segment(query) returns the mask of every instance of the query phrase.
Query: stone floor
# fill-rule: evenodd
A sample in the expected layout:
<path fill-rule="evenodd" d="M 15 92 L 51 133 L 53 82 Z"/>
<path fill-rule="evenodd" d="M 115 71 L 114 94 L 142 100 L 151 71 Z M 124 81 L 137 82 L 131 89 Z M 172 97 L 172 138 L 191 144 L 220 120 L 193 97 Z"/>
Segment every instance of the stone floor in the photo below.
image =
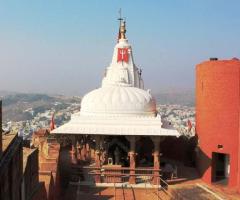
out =
<path fill-rule="evenodd" d="M 155 200 L 153 199 L 160 200 L 170 200 L 171 198 L 169 197 L 164 193 L 160 191 L 158 193 L 156 190 L 152 189 L 146 189 L 148 190 L 132 188 L 130 189 L 121 188 L 117 188 L 116 190 L 113 188 L 95 188 L 84 186 L 78 186 L 80 187 L 74 186 L 70 186 L 67 191 L 64 200 L 74 199 L 75 200 L 127 200 Z"/>
<path fill-rule="evenodd" d="M 217 200 L 224 199 L 218 195 L 220 197 L 218 198 L 211 193 L 210 193 L 206 191 L 200 187 L 194 184 L 192 185 L 185 185 L 181 187 L 177 187 L 173 188 L 173 187 L 170 189 L 172 194 L 177 198 L 175 199 L 180 198 L 190 200 L 197 200 L 195 199 L 204 200 Z"/>

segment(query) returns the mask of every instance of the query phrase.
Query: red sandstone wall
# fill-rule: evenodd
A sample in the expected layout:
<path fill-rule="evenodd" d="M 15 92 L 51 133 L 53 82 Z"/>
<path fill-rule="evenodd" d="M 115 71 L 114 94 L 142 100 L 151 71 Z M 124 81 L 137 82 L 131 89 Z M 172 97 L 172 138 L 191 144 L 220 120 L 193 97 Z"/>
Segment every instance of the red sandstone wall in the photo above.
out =
<path fill-rule="evenodd" d="M 8 147 L 5 151 L 1 158 L 2 164 L 0 167 L 0 199 L 9 199 L 20 200 L 21 198 L 21 184 L 23 173 L 23 167 L 22 162 L 23 158 L 22 151 L 22 140 L 15 135 L 13 140 L 11 142 Z M 4 140 L 8 140 L 5 135 Z"/>
<path fill-rule="evenodd" d="M 240 93 L 239 91 L 240 61 L 236 60 L 226 60 L 222 61 L 208 61 L 197 65 L 196 70 L 196 129 L 199 139 L 200 153 L 199 151 L 198 163 L 199 171 L 203 176 L 203 180 L 211 184 L 211 164 L 212 152 L 226 153 L 230 154 L 230 173 L 229 186 L 238 186 L 239 150 L 239 107 L 240 99 L 239 97 Z M 218 144 L 223 145 L 223 149 L 218 149 Z"/>
<path fill-rule="evenodd" d="M 31 195 L 32 197 L 34 193 L 37 193 L 41 191 L 38 191 L 39 186 L 38 169 L 38 150 L 34 150 L 29 156 L 28 154 L 27 162 L 24 174 L 24 182 L 25 186 L 24 187 L 25 191 L 25 195 L 26 199 L 31 199 Z"/>

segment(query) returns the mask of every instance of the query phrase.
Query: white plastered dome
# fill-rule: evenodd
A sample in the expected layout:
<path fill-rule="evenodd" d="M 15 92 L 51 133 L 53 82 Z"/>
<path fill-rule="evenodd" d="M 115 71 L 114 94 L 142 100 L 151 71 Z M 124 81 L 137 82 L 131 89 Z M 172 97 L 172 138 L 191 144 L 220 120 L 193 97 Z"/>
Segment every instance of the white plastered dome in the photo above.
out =
<path fill-rule="evenodd" d="M 131 116 L 156 116 L 156 105 L 155 101 L 150 92 L 139 88 L 134 87 L 122 86 L 110 86 L 108 87 L 103 87 L 96 89 L 85 95 L 82 100 L 81 107 L 81 112 L 80 110 L 81 115 L 98 115 Z"/>

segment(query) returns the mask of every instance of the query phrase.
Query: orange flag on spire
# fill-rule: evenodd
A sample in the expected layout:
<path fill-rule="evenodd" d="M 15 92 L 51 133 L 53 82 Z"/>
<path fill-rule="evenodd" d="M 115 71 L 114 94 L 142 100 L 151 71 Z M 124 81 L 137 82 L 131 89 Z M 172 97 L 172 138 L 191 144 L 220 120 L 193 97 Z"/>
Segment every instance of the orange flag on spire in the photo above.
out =
<path fill-rule="evenodd" d="M 188 132 L 190 132 L 192 128 L 192 124 L 190 120 L 188 120 L 187 123 L 188 128 Z"/>
<path fill-rule="evenodd" d="M 53 113 L 52 118 L 50 124 L 50 129 L 51 131 L 55 129 L 54 115 Z"/>

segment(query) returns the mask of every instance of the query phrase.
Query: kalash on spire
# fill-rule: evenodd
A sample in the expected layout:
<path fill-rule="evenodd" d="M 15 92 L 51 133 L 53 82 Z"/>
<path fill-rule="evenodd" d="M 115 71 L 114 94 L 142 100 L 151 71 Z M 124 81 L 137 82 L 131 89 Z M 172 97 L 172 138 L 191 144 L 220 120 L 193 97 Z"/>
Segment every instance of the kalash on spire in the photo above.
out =
<path fill-rule="evenodd" d="M 138 69 L 134 63 L 131 45 L 129 44 L 127 39 L 126 36 L 126 21 L 119 17 L 120 23 L 118 38 L 118 41 L 114 49 L 114 51 L 112 61 L 110 65 L 106 70 L 105 76 L 103 80 L 102 85 L 119 85 L 131 86 L 143 89 L 144 88 L 144 84 L 141 75 L 141 70 Z"/>

